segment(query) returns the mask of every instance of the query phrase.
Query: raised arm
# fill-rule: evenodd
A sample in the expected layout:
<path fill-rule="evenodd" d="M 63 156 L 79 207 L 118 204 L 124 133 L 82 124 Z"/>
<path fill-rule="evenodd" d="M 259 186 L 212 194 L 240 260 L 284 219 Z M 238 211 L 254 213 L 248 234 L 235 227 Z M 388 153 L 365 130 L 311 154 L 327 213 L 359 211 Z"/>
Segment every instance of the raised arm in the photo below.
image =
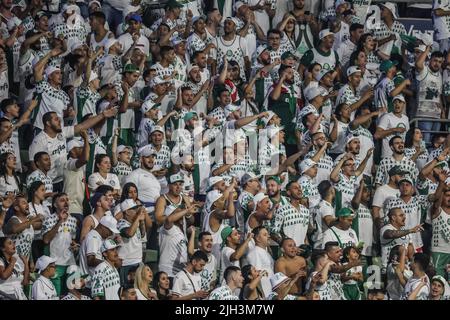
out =
<path fill-rule="evenodd" d="M 79 124 L 75 125 L 74 129 L 75 135 L 79 134 L 82 130 L 86 130 L 93 127 L 97 124 L 104 119 L 107 119 L 113 117 L 117 114 L 117 108 L 113 107 L 111 107 L 106 109 L 99 114 L 93 117 L 87 119 L 83 122 Z"/>
<path fill-rule="evenodd" d="M 330 180 L 335 183 L 338 183 L 339 181 L 339 174 L 342 167 L 345 161 L 349 159 L 348 155 L 344 155 L 339 161 L 330 174 Z"/>
<path fill-rule="evenodd" d="M 366 155 L 365 157 L 355 172 L 355 176 L 358 177 L 363 173 L 369 159 L 372 155 L 374 148 L 372 148 L 368 150 Z"/>
<path fill-rule="evenodd" d="M 243 243 L 238 247 L 237 248 L 235 252 L 230 256 L 230 261 L 239 261 L 240 259 L 245 253 L 247 251 L 249 242 L 253 239 L 253 233 L 249 233 L 247 236 L 247 237 Z"/>
<path fill-rule="evenodd" d="M 355 130 L 361 125 L 366 122 L 370 119 L 378 116 L 380 112 L 381 111 L 375 111 L 368 114 L 359 116 L 352 121 L 350 122 L 349 126 L 351 130 Z"/>
<path fill-rule="evenodd" d="M 38 82 L 43 80 L 44 78 L 43 74 L 46 66 L 50 58 L 55 57 L 61 54 L 62 53 L 61 49 L 55 48 L 57 49 L 53 49 L 50 51 L 40 60 L 37 63 L 34 67 L 34 76 L 35 82 Z"/>
<path fill-rule="evenodd" d="M 417 71 L 421 72 L 424 68 L 425 66 L 425 62 L 427 58 L 430 51 L 430 47 L 428 46 L 427 46 L 425 51 L 420 54 L 418 58 L 416 58 L 415 66 L 417 70 Z"/>
<path fill-rule="evenodd" d="M 361 199 L 363 191 L 365 186 L 364 185 L 364 179 L 361 179 L 360 184 L 360 185 L 357 192 L 355 194 L 352 200 L 352 205 L 353 209 L 357 210 L 358 209 L 361 202 Z"/>

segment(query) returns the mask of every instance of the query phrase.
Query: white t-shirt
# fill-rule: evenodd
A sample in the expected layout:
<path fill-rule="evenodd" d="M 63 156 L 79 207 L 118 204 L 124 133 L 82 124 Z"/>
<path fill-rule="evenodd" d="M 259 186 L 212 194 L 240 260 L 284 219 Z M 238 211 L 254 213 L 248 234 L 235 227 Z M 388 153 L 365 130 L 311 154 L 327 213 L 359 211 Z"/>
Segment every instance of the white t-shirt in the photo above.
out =
<path fill-rule="evenodd" d="M 410 278 L 405 285 L 402 297 L 402 300 L 407 300 L 411 293 L 420 285 L 421 281 L 421 279 L 414 278 Z M 430 292 L 430 281 L 427 275 L 424 276 L 427 278 L 426 285 L 421 288 L 417 296 L 416 300 L 428 300 L 428 299 Z"/>
<path fill-rule="evenodd" d="M 23 272 L 24 274 L 24 264 L 22 260 L 17 254 L 13 255 L 16 260 L 13 271 L 10 276 L 10 277 L 4 280 L 0 278 L 0 291 L 8 295 L 13 296 L 18 300 L 27 300 L 26 296 L 23 291 L 22 282 L 24 277 Z M 2 259 L 0 259 L 0 266 L 5 267 L 5 261 Z"/>
<path fill-rule="evenodd" d="M 139 191 L 139 198 L 143 201 L 146 208 L 154 209 L 154 204 L 159 196 L 161 192 L 161 188 L 159 182 L 154 175 L 150 172 L 141 168 L 140 168 L 131 172 L 126 178 L 124 183 L 132 182 L 136 185 Z M 148 203 L 154 203 L 151 205 Z"/>
<path fill-rule="evenodd" d="M 439 17 L 435 14 L 433 14 L 433 18 L 435 34 L 437 40 L 442 40 L 450 38 L 450 16 L 447 16 L 449 15 Z M 448 0 L 434 0 L 433 3 L 433 12 L 438 9 L 442 9 L 448 11 L 450 10 L 450 1 Z"/>
<path fill-rule="evenodd" d="M 83 167 L 77 168 L 76 165 L 77 159 L 69 158 L 66 163 L 64 170 L 64 186 L 63 191 L 69 195 L 69 213 L 83 213 L 83 202 L 85 195 L 85 185 L 84 181 L 86 169 L 86 165 L 81 166 Z"/>
<path fill-rule="evenodd" d="M 383 139 L 382 152 L 382 158 L 388 157 L 392 156 L 392 151 L 389 145 L 389 141 L 393 136 L 400 135 L 405 141 L 406 134 L 409 130 L 410 126 L 409 125 L 409 120 L 407 116 L 403 114 L 400 118 L 392 113 L 385 113 L 381 118 L 379 122 L 378 127 L 379 127 L 385 130 L 393 128 L 404 128 L 407 130 L 403 133 L 395 133 L 391 135 L 387 136 Z"/>
<path fill-rule="evenodd" d="M 117 175 L 116 175 L 112 173 L 108 173 L 106 178 L 103 178 L 98 171 L 89 176 L 88 182 L 88 186 L 90 190 L 94 191 L 101 185 L 108 185 L 115 189 L 116 190 L 120 190 L 120 183 L 118 178 Z"/>
<path fill-rule="evenodd" d="M 372 207 L 379 207 L 380 209 L 380 217 L 382 220 L 387 216 L 388 212 L 386 212 L 386 206 L 389 201 L 389 200 L 397 198 L 401 195 L 399 189 L 395 189 L 386 184 L 377 188 L 374 195 L 372 203 Z"/>
<path fill-rule="evenodd" d="M 65 165 L 67 161 L 68 155 L 66 144 L 66 139 L 71 139 L 74 135 L 74 126 L 69 126 L 63 128 L 61 133 L 57 134 L 55 138 L 51 138 L 43 131 L 36 136 L 33 140 L 30 146 L 29 153 L 29 158 L 33 159 L 35 154 L 38 152 L 43 151 L 47 152 L 50 156 L 51 162 L 51 168 L 48 174 L 53 181 L 53 183 L 58 183 L 63 181 L 63 173 Z"/>
<path fill-rule="evenodd" d="M 324 235 L 322 243 L 322 248 L 323 250 L 325 248 L 325 244 L 330 241 L 335 241 L 339 242 L 340 248 L 344 248 L 348 246 L 356 246 L 358 243 L 358 238 L 356 232 L 352 229 L 350 228 L 346 230 L 342 230 L 338 228 L 335 225 L 324 232 Z"/>
<path fill-rule="evenodd" d="M 408 244 L 412 242 L 409 234 L 403 237 L 395 239 L 388 239 L 384 238 L 384 233 L 388 230 L 398 230 L 392 224 L 388 224 L 388 225 L 383 226 L 380 231 L 381 254 L 382 264 L 383 267 L 387 267 L 388 260 L 389 258 L 390 252 L 394 247 L 398 245 L 403 245 L 407 250 Z"/>
<path fill-rule="evenodd" d="M 329 229 L 324 220 L 325 217 L 330 216 L 335 218 L 335 210 L 333 206 L 328 202 L 322 199 L 318 207 L 312 210 L 315 214 L 315 225 L 317 229 L 314 236 L 316 241 L 314 243 L 314 248 L 317 249 L 323 248 L 322 247 L 324 232 Z"/>
<path fill-rule="evenodd" d="M 126 266 L 138 264 L 142 262 L 143 250 L 143 245 L 142 245 L 144 237 L 141 233 L 139 226 L 135 233 L 132 237 L 128 238 L 123 234 L 122 234 L 125 229 L 129 228 L 132 224 L 128 221 L 122 218 L 117 225 L 118 230 L 120 231 L 123 242 L 119 248 L 118 252 L 119 256 L 122 260 L 122 266 Z"/>
<path fill-rule="evenodd" d="M 267 250 L 259 246 L 255 246 L 247 253 L 247 257 L 248 263 L 254 266 L 258 270 L 263 270 L 267 271 L 268 276 L 261 279 L 261 285 L 264 295 L 264 296 L 268 296 L 272 289 L 269 278 L 274 275 L 274 261 L 272 257 Z"/>
<path fill-rule="evenodd" d="M 221 259 L 219 269 L 219 283 L 221 283 L 223 278 L 224 271 L 230 266 L 233 266 L 240 267 L 240 262 L 239 260 L 231 261 L 230 260 L 231 255 L 236 251 L 230 247 L 226 246 L 222 248 L 221 255 Z"/>
<path fill-rule="evenodd" d="M 86 236 L 81 245 L 80 250 L 80 266 L 83 274 L 89 274 L 91 277 L 94 273 L 96 267 L 88 267 L 87 260 L 87 256 L 94 255 L 97 260 L 104 260 L 100 250 L 103 240 L 99 233 L 93 229 Z"/>
<path fill-rule="evenodd" d="M 33 283 L 32 290 L 32 300 L 59 300 L 56 290 L 53 284 L 50 279 L 47 278 L 42 276 L 39 276 L 37 280 Z"/>
<path fill-rule="evenodd" d="M 183 269 L 176 274 L 174 278 L 172 292 L 176 295 L 180 296 L 184 296 L 195 293 L 201 289 L 201 277 L 197 274 L 192 274 L 187 271 Z"/>
<path fill-rule="evenodd" d="M 159 231 L 160 258 L 159 263 L 159 271 L 163 271 L 167 273 L 169 277 L 173 277 L 179 272 L 183 269 L 188 261 L 187 244 L 188 243 L 185 235 L 181 229 L 177 226 L 173 225 L 170 229 L 166 229 L 163 224 Z"/>
<path fill-rule="evenodd" d="M 123 34 L 117 39 L 122 46 L 123 52 L 124 55 L 133 44 L 132 34 L 128 33 L 129 32 Z M 144 36 L 140 35 L 139 39 L 138 39 L 136 47 L 142 49 L 146 56 L 150 55 L 149 54 L 149 43 L 148 39 Z"/>

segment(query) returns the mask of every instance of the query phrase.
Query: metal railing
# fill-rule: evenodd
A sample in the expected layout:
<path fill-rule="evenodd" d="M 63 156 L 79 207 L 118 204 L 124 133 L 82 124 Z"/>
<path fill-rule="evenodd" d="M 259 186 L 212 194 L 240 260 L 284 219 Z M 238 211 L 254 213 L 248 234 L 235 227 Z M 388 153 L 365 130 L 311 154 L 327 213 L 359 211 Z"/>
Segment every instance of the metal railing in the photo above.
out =
<path fill-rule="evenodd" d="M 418 128 L 418 122 L 420 121 L 445 123 L 446 124 L 450 124 L 450 119 L 441 119 L 423 118 L 414 118 L 408 123 L 410 123 L 410 127 Z M 428 130 L 422 130 L 421 128 L 422 133 L 426 133 L 437 134 L 437 133 L 448 134 L 450 131 L 450 126 L 447 125 L 447 130 L 434 131 Z"/>

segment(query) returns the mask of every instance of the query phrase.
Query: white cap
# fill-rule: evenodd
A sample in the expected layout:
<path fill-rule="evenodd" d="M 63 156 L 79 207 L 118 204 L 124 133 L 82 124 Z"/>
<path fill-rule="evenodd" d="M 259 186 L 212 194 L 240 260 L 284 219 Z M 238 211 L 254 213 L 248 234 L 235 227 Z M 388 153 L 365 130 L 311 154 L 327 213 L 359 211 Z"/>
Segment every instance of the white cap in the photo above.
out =
<path fill-rule="evenodd" d="M 362 71 L 359 67 L 355 66 L 352 66 L 347 69 L 347 77 L 351 76 L 352 74 L 357 73 L 357 72 L 362 73 Z"/>
<path fill-rule="evenodd" d="M 205 205 L 207 210 L 210 211 L 213 204 L 223 196 L 223 195 L 220 191 L 216 190 L 209 191 L 206 197 Z"/>
<path fill-rule="evenodd" d="M 71 140 L 67 143 L 67 150 L 70 151 L 74 148 L 80 148 L 84 147 L 84 142 L 81 140 L 75 138 Z"/>
<path fill-rule="evenodd" d="M 47 77 L 51 75 L 51 74 L 56 71 L 60 71 L 62 70 L 58 67 L 52 66 L 47 66 L 45 70 L 45 74 Z"/>
<path fill-rule="evenodd" d="M 151 130 L 150 134 L 152 134 L 157 131 L 158 131 L 164 134 L 165 131 L 163 127 L 161 126 L 156 126 L 158 125 L 154 126 L 153 126 Z"/>
<path fill-rule="evenodd" d="M 187 42 L 185 41 L 187 40 L 181 37 L 177 36 L 178 37 L 174 37 L 170 39 L 170 41 L 173 47 L 174 46 L 175 46 L 183 42 Z"/>
<path fill-rule="evenodd" d="M 63 7 L 63 12 L 68 13 L 73 13 L 71 12 L 78 14 L 80 13 L 80 10 L 78 6 L 73 4 L 70 5 L 66 4 Z"/>
<path fill-rule="evenodd" d="M 223 177 L 221 176 L 213 176 L 209 178 L 208 183 L 208 189 L 210 189 L 217 183 L 221 181 L 225 181 Z"/>
<path fill-rule="evenodd" d="M 70 52 L 72 53 L 76 50 L 83 47 L 86 44 L 80 41 L 77 40 L 72 42 L 70 48 Z"/>
<path fill-rule="evenodd" d="M 182 175 L 178 173 L 174 174 L 172 174 L 169 178 L 169 184 L 172 184 L 178 182 L 184 182 L 184 179 Z"/>
<path fill-rule="evenodd" d="M 117 228 L 117 220 L 113 217 L 109 215 L 106 215 L 102 217 L 99 223 L 107 228 L 112 232 L 115 234 L 119 234 L 120 233 L 118 229 Z"/>
<path fill-rule="evenodd" d="M 316 75 L 315 77 L 316 81 L 320 82 L 321 79 L 327 74 L 331 72 L 333 72 L 333 70 L 321 69 Z"/>
<path fill-rule="evenodd" d="M 192 24 L 193 24 L 200 20 L 201 19 L 203 19 L 203 21 L 206 21 L 206 17 L 202 15 L 198 15 L 200 16 L 196 16 L 192 18 Z"/>
<path fill-rule="evenodd" d="M 154 77 L 150 82 L 149 86 L 152 88 L 157 85 L 160 84 L 167 83 L 168 81 L 163 79 L 163 78 L 156 76 L 158 77 Z"/>
<path fill-rule="evenodd" d="M 189 74 L 192 70 L 197 68 L 200 69 L 200 68 L 197 64 L 193 63 L 195 64 L 190 64 L 187 68 L 187 74 Z"/>
<path fill-rule="evenodd" d="M 267 46 L 263 45 L 261 45 L 257 47 L 256 51 L 255 55 L 256 53 L 256 58 L 258 58 L 265 50 L 269 50 L 267 48 Z"/>
<path fill-rule="evenodd" d="M 138 151 L 139 156 L 143 157 L 156 156 L 157 154 L 156 150 L 151 146 L 150 145 L 146 145 L 146 146 L 140 148 Z"/>
<path fill-rule="evenodd" d="M 93 81 L 97 79 L 98 79 L 98 75 L 95 71 L 91 71 L 89 79 L 89 82 Z"/>
<path fill-rule="evenodd" d="M 225 117 L 228 117 L 232 112 L 240 110 L 241 107 L 237 105 L 229 104 L 226 107 L 225 105 L 224 111 Z"/>
<path fill-rule="evenodd" d="M 16 27 L 20 25 L 22 22 L 18 17 L 14 16 L 7 22 L 7 29 L 10 30 L 11 30 Z"/>
<path fill-rule="evenodd" d="M 265 124 L 263 125 L 267 126 L 269 122 L 275 115 L 276 114 L 272 111 L 267 111 L 268 115 L 267 117 L 264 117 L 260 120 Z"/>
<path fill-rule="evenodd" d="M 123 145 L 119 145 L 117 148 L 116 153 L 117 151 L 117 154 L 121 153 L 127 149 L 129 150 L 132 155 L 133 151 L 132 147 Z"/>
<path fill-rule="evenodd" d="M 126 199 L 120 204 L 120 208 L 122 212 L 125 212 L 127 210 L 138 207 L 139 205 L 132 199 Z"/>
<path fill-rule="evenodd" d="M 241 6 L 246 5 L 245 3 L 241 1 L 237 1 L 236 3 L 235 1 L 234 7 L 234 11 L 237 12 Z"/>
<path fill-rule="evenodd" d="M 321 40 L 327 36 L 332 35 L 334 35 L 334 33 L 329 30 L 331 29 L 323 29 L 325 30 L 320 31 L 319 36 L 319 40 Z"/>
<path fill-rule="evenodd" d="M 396 19 L 398 19 L 397 9 L 395 4 L 390 2 L 385 2 L 387 3 L 380 3 L 380 4 L 388 9 L 393 14 L 393 18 Z"/>
<path fill-rule="evenodd" d="M 308 158 L 309 159 L 304 159 L 300 164 L 300 170 L 302 174 L 308 170 L 309 169 L 318 164 L 314 161 L 312 159 Z"/>
<path fill-rule="evenodd" d="M 228 17 L 224 20 L 229 20 L 233 21 L 236 27 L 238 26 L 239 22 L 238 18 L 234 17 Z"/>
<path fill-rule="evenodd" d="M 311 87 L 305 92 L 305 96 L 308 101 L 311 101 L 318 96 L 320 96 L 322 94 L 321 90 L 317 87 Z"/>
<path fill-rule="evenodd" d="M 41 255 L 43 256 L 39 257 L 37 261 L 36 260 L 35 269 L 38 270 L 39 275 L 42 271 L 43 271 L 51 264 L 56 262 L 56 259 L 48 256 L 46 255 Z"/>
<path fill-rule="evenodd" d="M 349 135 L 348 135 L 346 140 L 346 144 L 348 144 L 352 141 L 356 139 L 360 140 L 359 139 L 359 137 L 360 136 L 351 134 Z"/>
<path fill-rule="evenodd" d="M 336 0 L 335 4 L 335 8 L 337 8 L 341 5 L 346 3 L 350 3 L 348 1 L 344 0 Z"/>
<path fill-rule="evenodd" d="M 91 1 L 90 1 L 88 5 L 89 9 L 91 6 L 91 5 L 96 4 L 101 8 L 102 6 L 100 2 L 95 0 Z"/>
<path fill-rule="evenodd" d="M 259 193 L 258 193 L 253 197 L 253 201 L 255 205 L 255 207 L 264 199 L 270 197 L 266 194 L 261 192 Z"/>
<path fill-rule="evenodd" d="M 110 239 L 106 239 L 102 244 L 101 249 L 100 248 L 101 252 L 102 253 L 106 252 L 105 251 L 113 249 L 119 247 L 119 243 L 118 245 L 114 240 Z"/>
<path fill-rule="evenodd" d="M 277 272 L 277 273 L 273 275 L 270 279 L 270 281 L 272 288 L 273 291 L 277 289 L 280 285 L 290 280 L 290 278 L 285 275 L 285 274 L 281 272 Z"/>
<path fill-rule="evenodd" d="M 283 126 L 279 126 L 271 125 L 266 127 L 267 135 L 268 138 L 272 138 L 276 133 L 277 135 L 280 131 L 284 130 L 284 128 Z"/>
<path fill-rule="evenodd" d="M 145 100 L 141 106 L 141 111 L 142 113 L 146 113 L 150 110 L 155 107 L 159 107 L 160 105 L 161 104 L 156 104 L 152 101 L 150 100 Z"/>
<path fill-rule="evenodd" d="M 105 53 L 109 53 L 110 48 L 115 44 L 118 43 L 118 40 L 113 38 L 109 38 L 106 42 L 104 46 L 105 48 Z"/>
<path fill-rule="evenodd" d="M 396 96 L 395 96 L 392 101 L 399 100 L 406 103 L 406 101 L 403 95 L 401 94 Z"/>

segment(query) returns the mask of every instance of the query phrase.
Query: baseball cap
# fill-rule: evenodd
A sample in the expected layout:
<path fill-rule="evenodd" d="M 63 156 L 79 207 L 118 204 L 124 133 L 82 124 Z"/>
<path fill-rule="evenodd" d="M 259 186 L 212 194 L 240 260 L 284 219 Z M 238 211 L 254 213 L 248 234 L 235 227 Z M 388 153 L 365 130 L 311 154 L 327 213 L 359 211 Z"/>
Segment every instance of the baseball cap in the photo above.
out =
<path fill-rule="evenodd" d="M 113 240 L 111 239 L 107 239 L 102 243 L 101 249 L 100 249 L 102 254 L 103 253 L 108 250 L 114 249 L 120 246 Z"/>
<path fill-rule="evenodd" d="M 354 215 L 354 211 L 352 209 L 348 208 L 342 208 L 336 212 L 336 217 L 347 217 L 352 216 Z"/>
<path fill-rule="evenodd" d="M 399 166 L 393 166 L 388 172 L 388 174 L 390 177 L 396 175 L 403 175 L 408 173 L 408 172 L 404 170 Z"/>
<path fill-rule="evenodd" d="M 402 182 L 408 182 L 412 185 L 413 185 L 413 181 L 411 177 L 408 175 L 404 175 L 398 182 L 399 186 Z"/>
<path fill-rule="evenodd" d="M 70 47 L 70 52 L 72 53 L 76 50 L 82 48 L 83 48 L 84 44 L 83 42 L 79 41 L 73 41 Z"/>
<path fill-rule="evenodd" d="M 316 162 L 309 158 L 308 159 L 304 159 L 300 164 L 300 170 L 302 174 L 317 164 Z"/>
<path fill-rule="evenodd" d="M 359 139 L 359 136 L 357 135 L 351 134 L 347 136 L 346 143 L 347 144 L 356 139 Z"/>
<path fill-rule="evenodd" d="M 269 197 L 268 195 L 261 192 L 259 193 L 258 193 L 253 197 L 253 201 L 255 205 L 256 207 L 258 204 L 259 203 L 266 198 L 270 198 Z"/>
<path fill-rule="evenodd" d="M 89 9 L 93 4 L 95 4 L 99 7 L 101 8 L 102 6 L 100 2 L 95 0 L 91 1 L 90 1 L 88 5 Z"/>
<path fill-rule="evenodd" d="M 279 133 L 279 132 L 284 130 L 284 128 L 283 126 L 279 126 L 271 125 L 266 127 L 267 135 L 268 138 L 272 138 L 274 135 Z"/>
<path fill-rule="evenodd" d="M 133 151 L 132 147 L 123 145 L 119 145 L 117 148 L 117 154 L 119 154 L 123 152 L 127 149 L 129 150 L 132 155 Z"/>
<path fill-rule="evenodd" d="M 133 73 L 135 72 L 140 73 L 140 70 L 136 65 L 132 64 L 126 64 L 123 69 L 122 73 Z"/>
<path fill-rule="evenodd" d="M 234 229 L 234 228 L 230 226 L 226 226 L 223 230 L 222 228 L 221 234 L 221 238 L 223 242 L 224 243 L 225 243 L 228 236 L 230 236 Z"/>
<path fill-rule="evenodd" d="M 106 42 L 104 46 L 105 46 L 105 52 L 108 53 L 110 48 L 115 44 L 118 43 L 118 40 L 113 38 L 109 38 Z"/>
<path fill-rule="evenodd" d="M 322 94 L 319 88 L 317 87 L 310 87 L 305 93 L 305 97 L 310 101 L 311 101 L 318 96 Z"/>
<path fill-rule="evenodd" d="M 43 11 L 38 11 L 40 12 L 37 12 L 35 16 L 35 20 L 38 20 L 45 16 L 50 17 L 50 14 L 47 13 Z"/>
<path fill-rule="evenodd" d="M 117 228 L 117 221 L 113 216 L 109 215 L 106 215 L 102 217 L 99 223 L 107 228 L 112 232 L 115 234 L 116 234 L 120 233 L 118 229 Z"/>
<path fill-rule="evenodd" d="M 393 14 L 393 18 L 396 19 L 398 19 L 397 11 L 396 6 L 395 4 L 390 2 L 385 2 L 387 3 L 383 3 L 379 4 L 381 5 L 388 9 Z"/>
<path fill-rule="evenodd" d="M 165 131 L 163 127 L 161 126 L 153 126 L 150 134 L 152 134 L 157 131 L 162 132 L 164 134 Z"/>
<path fill-rule="evenodd" d="M 174 47 L 175 46 L 183 42 L 187 42 L 186 41 L 184 38 L 178 37 L 175 37 L 171 38 L 171 43 Z"/>
<path fill-rule="evenodd" d="M 441 161 L 439 162 L 435 165 L 435 169 L 437 167 L 444 168 L 448 165 L 446 161 Z"/>
<path fill-rule="evenodd" d="M 194 64 L 190 64 L 187 69 L 187 73 L 189 74 L 192 70 L 198 68 L 198 69 L 200 68 L 197 64 L 193 63 Z"/>
<path fill-rule="evenodd" d="M 398 100 L 399 100 L 406 103 L 406 101 L 403 95 L 401 94 L 399 95 L 398 95 L 393 98 L 393 101 Z"/>
<path fill-rule="evenodd" d="M 288 59 L 288 58 L 292 58 L 297 59 L 297 57 L 289 51 L 284 52 L 281 56 L 281 60 Z"/>
<path fill-rule="evenodd" d="M 233 112 L 240 110 L 240 106 L 231 104 L 228 104 L 224 109 L 224 113 L 226 118 L 227 117 Z"/>
<path fill-rule="evenodd" d="M 56 71 L 60 71 L 62 70 L 58 67 L 52 66 L 47 66 L 45 70 L 45 74 L 47 77 L 51 75 L 51 74 Z"/>
<path fill-rule="evenodd" d="M 68 279 L 69 278 L 74 275 L 78 275 L 81 278 L 86 278 L 90 275 L 88 274 L 84 274 L 83 276 L 81 268 L 77 265 L 74 264 L 67 267 L 66 274 L 68 275 Z"/>
<path fill-rule="evenodd" d="M 149 86 L 152 88 L 157 85 L 159 84 L 163 84 L 168 82 L 168 81 L 163 79 L 163 78 L 156 76 L 158 77 L 154 77 L 150 82 Z"/>
<path fill-rule="evenodd" d="M 121 201 L 120 208 L 123 213 L 124 211 L 138 207 L 140 206 L 132 199 L 127 199 L 122 202 Z"/>
<path fill-rule="evenodd" d="M 217 183 L 221 181 L 224 181 L 224 178 L 221 176 L 213 176 L 209 178 L 208 183 L 208 189 L 210 189 Z"/>
<path fill-rule="evenodd" d="M 206 21 L 206 20 L 205 16 L 201 15 L 197 16 L 196 16 L 192 18 L 192 24 L 194 24 L 200 20 Z"/>
<path fill-rule="evenodd" d="M 78 147 L 79 148 L 85 147 L 84 146 L 84 142 L 82 140 L 76 139 L 71 139 L 67 144 L 67 150 L 70 151 L 74 148 Z"/>
<path fill-rule="evenodd" d="M 271 276 L 270 281 L 272 287 L 272 291 L 275 291 L 281 285 L 286 282 L 290 281 L 290 278 L 285 275 L 285 274 L 281 272 L 278 272 Z"/>
<path fill-rule="evenodd" d="M 241 178 L 240 183 L 242 187 L 246 185 L 246 183 L 250 181 L 250 180 L 254 180 L 259 179 L 260 176 L 258 176 L 251 172 L 247 172 L 249 173 L 245 173 Z"/>
<path fill-rule="evenodd" d="M 184 182 L 184 179 L 182 175 L 178 173 L 176 174 L 174 174 L 169 177 L 169 184 L 173 184 L 177 182 Z"/>
<path fill-rule="evenodd" d="M 140 148 L 138 151 L 139 156 L 143 157 L 156 156 L 157 154 L 156 150 L 152 147 L 150 145 L 146 145 L 146 146 Z"/>
<path fill-rule="evenodd" d="M 128 21 L 129 21 L 133 20 L 137 22 L 142 23 L 142 19 L 141 15 L 140 15 L 136 13 L 133 14 L 128 17 Z"/>
<path fill-rule="evenodd" d="M 319 40 L 321 40 L 326 37 L 330 35 L 334 35 L 334 33 L 329 30 L 331 29 L 325 29 L 321 31 L 320 30 L 319 36 Z"/>
<path fill-rule="evenodd" d="M 198 117 L 198 114 L 194 111 L 190 111 L 192 112 L 188 112 L 184 115 L 183 119 L 185 122 L 190 120 L 195 117 Z"/>
<path fill-rule="evenodd" d="M 207 193 L 205 204 L 207 210 L 211 210 L 212 205 L 224 195 L 219 191 L 217 190 L 213 190 Z"/>
<path fill-rule="evenodd" d="M 270 176 L 265 180 L 267 181 L 271 180 L 275 181 L 279 186 L 280 184 L 281 186 L 282 182 L 279 176 L 278 176 L 272 175 L 274 176 Z"/>
<path fill-rule="evenodd" d="M 56 262 L 56 259 L 48 256 L 46 255 L 41 255 L 43 256 L 39 257 L 37 261 L 36 260 L 35 269 L 38 270 L 39 275 L 42 271 L 43 271 L 51 264 Z"/>
<path fill-rule="evenodd" d="M 352 74 L 357 73 L 357 72 L 362 73 L 362 71 L 359 67 L 355 66 L 352 66 L 347 69 L 347 77 L 351 76 Z"/>
<path fill-rule="evenodd" d="M 269 122 L 275 115 L 276 114 L 272 111 L 267 111 L 268 115 L 269 116 L 261 118 L 261 122 L 265 125 L 263 126 L 267 126 Z"/>
<path fill-rule="evenodd" d="M 257 58 L 266 50 L 268 50 L 267 46 L 263 45 L 261 45 L 257 47 L 256 52 L 256 58 Z"/>
<path fill-rule="evenodd" d="M 321 79 L 327 74 L 334 71 L 335 70 L 322 69 L 318 72 L 320 73 L 317 73 L 315 77 L 316 81 L 320 82 Z"/>
<path fill-rule="evenodd" d="M 154 102 L 150 100 L 146 100 L 141 106 L 141 111 L 142 113 L 146 113 L 151 110 L 151 109 L 160 107 L 160 104 L 154 103 Z"/>
<path fill-rule="evenodd" d="M 229 20 L 233 21 L 233 22 L 235 25 L 237 27 L 239 23 L 239 20 L 237 18 L 233 17 L 228 17 L 224 20 Z"/>
<path fill-rule="evenodd" d="M 397 65 L 397 62 L 393 62 L 390 60 L 384 60 L 380 65 L 380 71 L 385 72 L 386 72 L 391 68 L 396 65 Z"/>

